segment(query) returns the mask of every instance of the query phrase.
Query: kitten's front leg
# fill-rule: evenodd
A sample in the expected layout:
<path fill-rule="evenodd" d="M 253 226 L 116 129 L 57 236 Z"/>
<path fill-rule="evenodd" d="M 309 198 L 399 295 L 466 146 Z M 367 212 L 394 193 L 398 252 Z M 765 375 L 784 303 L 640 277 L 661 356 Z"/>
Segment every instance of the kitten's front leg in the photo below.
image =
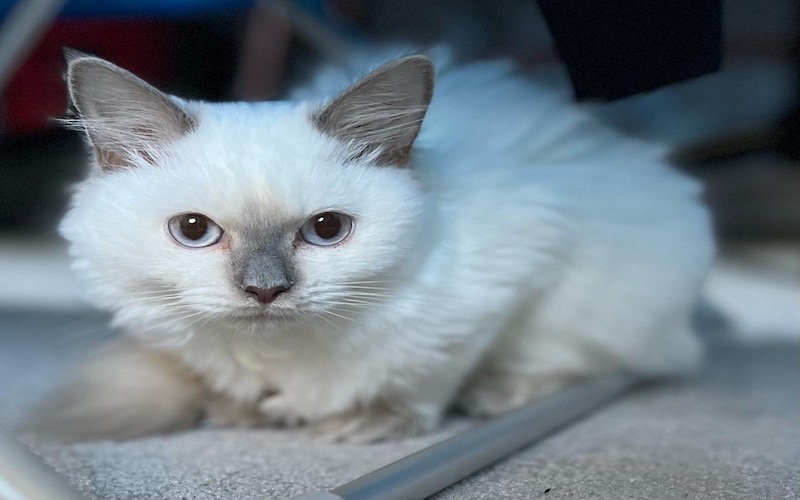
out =
<path fill-rule="evenodd" d="M 285 427 L 294 427 L 304 424 L 304 418 L 292 405 L 288 398 L 280 392 L 276 392 L 267 396 L 260 401 L 258 405 L 258 410 L 267 424 Z"/>
<path fill-rule="evenodd" d="M 416 348 L 412 342 L 402 342 L 404 350 L 387 347 L 382 336 L 380 345 L 359 351 L 356 359 L 341 356 L 310 359 L 292 365 L 292 371 L 284 374 L 280 392 L 263 400 L 258 408 L 270 422 L 285 425 L 307 424 L 316 435 L 330 441 L 365 443 L 418 434 L 434 429 L 479 355 L 482 345 L 478 342 L 459 342 L 444 346 L 437 350 Z M 387 358 L 386 351 L 393 351 L 393 356 Z"/>
<path fill-rule="evenodd" d="M 481 417 L 497 417 L 570 386 L 592 374 L 592 365 L 582 357 L 581 351 L 566 343 L 561 343 L 558 335 L 546 335 L 533 340 L 524 326 L 522 330 L 509 330 L 506 337 L 500 339 L 463 386 L 456 400 L 456 406 L 470 415 Z"/>
<path fill-rule="evenodd" d="M 579 378 L 565 374 L 527 374 L 522 372 L 508 371 L 497 371 L 483 370 L 474 375 L 462 391 L 456 402 L 457 407 L 471 415 L 479 417 L 493 417 L 500 416 L 536 400 L 550 395 L 577 382 Z"/>
<path fill-rule="evenodd" d="M 325 418 L 314 424 L 312 429 L 315 435 L 327 441 L 362 444 L 414 435 L 432 430 L 439 422 L 441 411 L 437 409 L 431 412 L 416 411 L 412 408 L 394 408 L 381 403 L 374 403 L 366 407 L 358 407 L 348 412 Z"/>
<path fill-rule="evenodd" d="M 328 441 L 337 442 L 364 443 L 373 442 L 421 433 L 434 427 L 438 421 L 438 412 L 434 415 L 417 414 L 409 409 L 394 409 L 385 404 L 374 403 L 367 406 L 359 405 L 348 411 L 321 418 L 309 423 L 314 435 Z M 265 398 L 259 403 L 258 408 L 266 424 L 284 427 L 294 427 L 307 424 L 307 419 L 293 408 L 289 399 L 280 392 Z"/>
<path fill-rule="evenodd" d="M 242 402 L 238 401 L 226 394 L 212 394 L 204 401 L 203 410 L 203 420 L 204 424 L 213 427 L 243 427 L 248 428 L 260 426 L 268 423 L 257 407 L 256 403 L 250 402 Z"/>
<path fill-rule="evenodd" d="M 296 392 L 279 392 L 264 398 L 258 405 L 258 409 L 267 424 L 288 427 L 308 425 L 316 436 L 328 441 L 358 443 L 367 443 L 413 435 L 429 431 L 437 425 L 451 395 L 440 392 L 443 386 L 438 385 L 439 392 L 420 390 L 418 394 L 392 397 L 393 389 L 387 388 L 380 392 L 381 396 L 367 403 L 352 403 L 348 410 L 343 411 L 333 408 L 342 408 L 342 401 L 329 400 L 322 396 L 317 399 L 307 400 L 300 397 L 300 401 L 289 396 L 305 392 L 300 388 L 294 388 Z M 357 381 L 352 381 L 353 387 L 358 385 Z M 334 391 L 322 391 L 329 394 Z M 420 383 L 420 388 L 426 384 Z M 453 390 L 448 388 L 448 394 Z M 435 385 L 428 382 L 428 386 Z"/>

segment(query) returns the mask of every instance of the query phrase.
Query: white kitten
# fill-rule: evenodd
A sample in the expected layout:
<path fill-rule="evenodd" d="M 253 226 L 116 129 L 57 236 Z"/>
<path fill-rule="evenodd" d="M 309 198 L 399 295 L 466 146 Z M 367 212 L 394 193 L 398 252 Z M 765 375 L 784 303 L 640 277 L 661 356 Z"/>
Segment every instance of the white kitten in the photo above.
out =
<path fill-rule="evenodd" d="M 117 346 L 83 367 L 48 417 L 50 429 L 82 437 L 123 437 L 191 425 L 204 411 L 214 422 L 309 424 L 335 439 L 371 440 L 431 429 L 454 400 L 474 414 L 497 415 L 584 377 L 622 369 L 652 374 L 672 373 L 695 366 L 701 347 L 690 331 L 689 318 L 712 254 L 708 217 L 700 202 L 697 184 L 668 168 L 660 148 L 623 137 L 576 108 L 560 93 L 516 74 L 508 63 L 494 62 L 438 68 L 437 89 L 431 101 L 435 68 L 426 56 L 394 59 L 329 101 L 212 104 L 167 97 L 129 73 L 99 58 L 73 53 L 66 76 L 76 113 L 74 124 L 85 130 L 96 156 L 91 176 L 78 187 L 61 231 L 70 242 L 76 271 L 88 281 L 92 295 L 138 345 Z M 327 71 L 312 86 L 321 97 L 333 94 L 334 70 Z"/>

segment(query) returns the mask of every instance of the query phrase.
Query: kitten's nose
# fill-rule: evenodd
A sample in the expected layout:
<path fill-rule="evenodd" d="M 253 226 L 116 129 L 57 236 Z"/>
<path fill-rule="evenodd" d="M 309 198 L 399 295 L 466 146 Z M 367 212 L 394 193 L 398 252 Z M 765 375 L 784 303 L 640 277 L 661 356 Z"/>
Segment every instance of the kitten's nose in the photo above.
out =
<path fill-rule="evenodd" d="M 251 294 L 262 304 L 268 304 L 274 301 L 277 296 L 289 290 L 287 286 L 277 286 L 269 288 L 262 288 L 254 286 L 247 286 L 243 290 Z"/>

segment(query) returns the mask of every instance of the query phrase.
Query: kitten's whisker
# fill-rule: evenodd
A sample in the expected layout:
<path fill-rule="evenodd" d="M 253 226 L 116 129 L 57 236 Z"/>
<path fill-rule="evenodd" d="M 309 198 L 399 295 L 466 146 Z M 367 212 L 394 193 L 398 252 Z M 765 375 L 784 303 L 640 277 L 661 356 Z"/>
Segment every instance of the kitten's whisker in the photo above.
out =
<path fill-rule="evenodd" d="M 176 301 L 181 299 L 181 296 L 163 296 L 155 295 L 145 296 L 131 295 L 127 297 L 134 300 L 171 300 Z"/>
<path fill-rule="evenodd" d="M 384 298 L 388 298 L 392 296 L 391 294 L 385 294 L 381 293 L 369 292 L 354 291 L 347 295 L 361 297 L 371 297 Z"/>
<path fill-rule="evenodd" d="M 394 291 L 391 289 L 375 288 L 357 287 L 347 287 L 343 289 L 345 290 L 357 293 L 383 293 L 387 295 L 391 294 Z"/>
<path fill-rule="evenodd" d="M 140 301 L 171 301 L 177 303 L 183 298 L 179 296 L 131 296 L 130 299 Z"/>
<path fill-rule="evenodd" d="M 139 303 L 165 310 L 176 310 L 197 311 L 197 309 L 187 304 L 183 304 L 176 302 L 172 300 L 161 300 L 155 299 L 147 300 L 139 299 Z"/>
<path fill-rule="evenodd" d="M 343 281 L 335 283 L 337 284 L 362 284 L 383 283 L 396 283 L 396 281 L 394 280 L 353 280 L 351 281 Z"/>
<path fill-rule="evenodd" d="M 370 305 L 348 304 L 337 304 L 336 303 L 335 308 L 347 308 L 360 312 L 366 310 L 370 310 L 374 308 L 375 307 Z"/>
<path fill-rule="evenodd" d="M 191 318 L 206 316 L 209 314 L 205 311 L 193 309 L 186 309 L 190 312 L 184 314 L 183 311 L 167 311 L 167 313 L 177 312 L 181 312 L 183 314 L 176 316 L 172 315 L 167 318 L 172 321 L 179 321 L 181 322 Z"/>
<path fill-rule="evenodd" d="M 186 321 L 187 319 L 194 318 L 192 321 L 185 325 L 184 324 L 185 328 L 190 329 L 194 326 L 202 322 L 207 322 L 214 319 L 206 315 L 205 311 L 201 311 L 201 312 L 194 314 L 189 315 L 182 318 L 178 321 Z"/>
<path fill-rule="evenodd" d="M 179 294 L 182 292 L 176 289 L 170 288 L 157 288 L 155 289 L 151 289 L 139 290 L 141 289 L 134 290 L 130 290 L 126 291 L 127 294 L 134 295 L 146 295 Z"/>
<path fill-rule="evenodd" d="M 340 327 L 322 315 L 316 312 L 311 313 L 318 318 L 323 320 L 344 335 L 345 334 L 346 334 L 344 330 Z"/>
<path fill-rule="evenodd" d="M 392 290 L 369 289 L 353 288 L 346 288 L 341 290 L 341 293 L 354 294 L 365 294 L 363 295 L 373 294 L 383 296 L 389 296 L 394 294 Z"/>
<path fill-rule="evenodd" d="M 334 301 L 337 303 L 344 303 L 364 305 L 377 305 L 382 303 L 381 301 L 369 299 L 369 300 L 359 298 L 345 297 Z"/>
<path fill-rule="evenodd" d="M 382 304 L 381 302 L 370 301 L 366 301 L 347 299 L 341 299 L 343 300 L 334 301 L 334 304 L 339 304 L 357 306 L 368 308 L 378 306 Z"/>
<path fill-rule="evenodd" d="M 343 298 L 351 298 L 375 299 L 382 299 L 394 297 L 390 294 L 367 292 L 352 292 L 346 293 L 338 294 Z"/>
<path fill-rule="evenodd" d="M 181 291 L 170 288 L 165 289 L 161 289 L 141 290 L 130 290 L 125 293 L 133 295 L 140 295 L 163 294 L 177 294 Z"/>
<path fill-rule="evenodd" d="M 320 290 L 321 292 L 336 293 L 353 291 L 362 290 L 366 291 L 385 292 L 389 293 L 393 291 L 393 288 L 371 287 L 364 286 L 342 285 L 332 285 L 330 286 L 326 286 Z"/>
<path fill-rule="evenodd" d="M 399 282 L 392 280 L 354 280 L 350 281 L 341 281 L 333 283 L 339 285 L 369 285 L 384 284 L 382 285 L 391 284 L 396 284 Z"/>
<path fill-rule="evenodd" d="M 336 317 L 356 323 L 360 323 L 357 321 L 357 319 L 343 315 L 336 313 L 331 310 L 328 310 L 324 313 L 332 315 Z"/>
<path fill-rule="evenodd" d="M 337 288 L 346 289 L 370 290 L 387 291 L 392 291 L 397 289 L 390 287 L 386 287 L 370 285 L 335 285 Z"/>
<path fill-rule="evenodd" d="M 178 296 L 131 296 L 130 299 L 138 301 L 151 301 L 168 302 L 172 302 L 177 304 L 181 303 L 182 297 Z"/>

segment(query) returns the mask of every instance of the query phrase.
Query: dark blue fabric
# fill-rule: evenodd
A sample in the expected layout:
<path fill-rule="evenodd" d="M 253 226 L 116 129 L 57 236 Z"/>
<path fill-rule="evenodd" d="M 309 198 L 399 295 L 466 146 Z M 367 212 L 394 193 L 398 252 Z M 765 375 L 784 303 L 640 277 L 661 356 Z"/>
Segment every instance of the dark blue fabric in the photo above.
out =
<path fill-rule="evenodd" d="M 191 15 L 199 15 L 228 12 L 234 12 L 252 4 L 254 0 L 68 0 L 61 12 L 61 17 L 110 16 L 181 17 Z M 38 0 L 0 0 L 0 17 L 4 16 L 18 3 Z"/>
<path fill-rule="evenodd" d="M 554 39 L 556 47 L 569 72 L 576 98 L 583 100 L 614 100 L 719 70 L 722 57 L 721 0 L 537 0 Z"/>

